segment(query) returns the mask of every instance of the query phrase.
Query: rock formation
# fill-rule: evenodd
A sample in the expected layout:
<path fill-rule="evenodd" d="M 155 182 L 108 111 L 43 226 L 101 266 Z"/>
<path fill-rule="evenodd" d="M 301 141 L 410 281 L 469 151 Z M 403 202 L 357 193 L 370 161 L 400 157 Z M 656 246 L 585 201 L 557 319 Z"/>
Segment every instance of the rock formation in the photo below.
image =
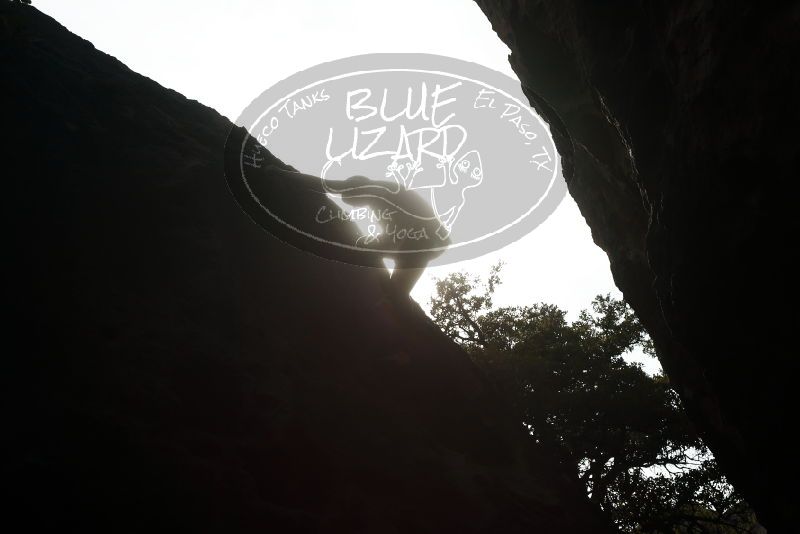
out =
<path fill-rule="evenodd" d="M 555 458 L 543 458 L 527 448 L 526 438 L 464 353 L 441 334 L 414 304 L 386 297 L 384 271 L 329 261 L 296 249 L 266 234 L 243 213 L 228 190 L 223 173 L 224 143 L 233 125 L 217 113 L 133 72 L 31 7 L 4 2 L 0 7 L 0 89 L 4 111 L 3 172 L 7 319 L 4 336 L 2 474 L 6 523 L 25 525 L 30 532 L 48 529 L 113 532 L 178 531 L 213 532 L 461 532 L 603 532 L 607 524 L 587 502 L 580 486 L 563 474 Z M 278 173 L 285 166 L 274 159 L 271 168 Z"/>
<path fill-rule="evenodd" d="M 797 376 L 796 335 L 798 290 L 791 243 L 797 239 L 798 225 L 794 211 L 798 155 L 796 126 L 798 122 L 800 7 L 796 1 L 768 7 L 747 2 L 614 2 L 530 0 L 477 0 L 499 36 L 511 49 L 510 60 L 532 103 L 551 124 L 564 163 L 570 194 L 575 198 L 597 244 L 607 252 L 616 283 L 652 334 L 664 369 L 729 478 L 755 508 L 762 523 L 775 532 L 792 531 L 796 463 L 786 427 L 792 425 L 791 388 Z"/>

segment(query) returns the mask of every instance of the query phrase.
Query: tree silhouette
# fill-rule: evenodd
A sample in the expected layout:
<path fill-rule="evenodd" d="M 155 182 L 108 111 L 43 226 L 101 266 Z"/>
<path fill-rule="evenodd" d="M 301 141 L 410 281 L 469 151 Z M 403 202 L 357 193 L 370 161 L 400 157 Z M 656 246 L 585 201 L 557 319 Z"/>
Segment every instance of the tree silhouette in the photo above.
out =
<path fill-rule="evenodd" d="M 639 365 L 626 362 L 623 355 L 638 347 L 653 356 L 652 345 L 640 322 L 624 302 L 600 295 L 592 302 L 592 311 L 582 311 L 576 321 L 567 322 L 565 312 L 550 304 L 495 308 L 492 301 L 501 266 L 493 267 L 485 283 L 474 277 L 459 272 L 436 282 L 436 295 L 431 301 L 431 316 L 444 333 L 462 345 L 506 397 L 537 445 L 557 457 L 585 483 L 590 499 L 611 515 L 620 528 L 629 532 L 750 532 L 755 525 L 753 514 L 719 472 L 713 458 L 692 427 L 665 375 L 648 376 Z"/>

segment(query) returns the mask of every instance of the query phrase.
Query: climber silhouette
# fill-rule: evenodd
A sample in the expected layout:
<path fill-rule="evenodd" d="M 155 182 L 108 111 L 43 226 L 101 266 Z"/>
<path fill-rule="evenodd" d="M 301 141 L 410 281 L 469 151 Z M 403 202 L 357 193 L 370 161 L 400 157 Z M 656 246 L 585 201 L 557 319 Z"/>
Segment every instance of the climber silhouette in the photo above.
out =
<path fill-rule="evenodd" d="M 391 250 L 384 256 L 393 259 L 395 263 L 391 278 L 393 288 L 401 294 L 408 295 L 421 276 L 429 262 L 443 253 L 450 243 L 449 234 L 430 205 L 422 196 L 398 183 L 373 180 L 363 176 L 353 176 L 338 184 L 342 200 L 351 206 L 369 208 L 375 216 L 371 223 L 370 232 L 366 237 L 375 250 Z"/>

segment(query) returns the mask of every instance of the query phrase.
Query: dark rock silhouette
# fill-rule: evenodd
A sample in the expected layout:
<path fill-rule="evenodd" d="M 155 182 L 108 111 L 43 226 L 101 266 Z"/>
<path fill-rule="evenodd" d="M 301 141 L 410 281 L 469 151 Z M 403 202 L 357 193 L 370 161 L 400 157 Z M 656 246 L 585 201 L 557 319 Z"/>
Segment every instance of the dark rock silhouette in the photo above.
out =
<path fill-rule="evenodd" d="M 2 469 L 4 520 L 32 532 L 46 529 L 91 532 L 461 532 L 603 532 L 606 524 L 554 458 L 538 456 L 467 357 L 438 331 L 417 307 L 385 296 L 386 272 L 318 258 L 269 236 L 238 207 L 225 182 L 223 150 L 232 124 L 218 113 L 140 76 L 32 8 L 6 3 L 0 5 L 0 86 L 8 141 L 3 141 L 6 308 L 12 315 L 4 324 Z M 288 205 L 305 202 L 307 193 L 289 188 L 278 192 Z M 274 158 L 263 169 L 269 176 L 293 171 Z"/>
<path fill-rule="evenodd" d="M 744 2 L 632 2 L 477 0 L 499 36 L 511 49 L 510 61 L 532 103 L 550 122 L 564 164 L 568 187 L 591 228 L 595 242 L 608 253 L 616 283 L 653 336 L 663 367 L 729 478 L 755 508 L 762 523 L 775 532 L 794 531 L 796 451 L 785 425 L 793 426 L 793 385 L 797 376 L 797 272 L 793 257 L 799 227 L 795 211 L 799 157 L 796 127 L 798 121 L 800 8 L 796 2 L 765 6 Z"/>

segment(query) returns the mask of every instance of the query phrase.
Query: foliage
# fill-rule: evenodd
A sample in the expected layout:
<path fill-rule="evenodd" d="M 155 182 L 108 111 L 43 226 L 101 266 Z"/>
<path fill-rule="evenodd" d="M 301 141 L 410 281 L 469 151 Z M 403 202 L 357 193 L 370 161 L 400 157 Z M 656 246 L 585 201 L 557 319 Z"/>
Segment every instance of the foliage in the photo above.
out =
<path fill-rule="evenodd" d="M 654 351 L 645 330 L 625 302 L 599 295 L 592 303 L 592 311 L 582 311 L 576 321 L 568 322 L 564 311 L 550 304 L 495 308 L 492 299 L 502 265 L 493 266 L 486 281 L 459 272 L 436 282 L 437 295 L 431 300 L 431 315 L 443 332 L 463 347 L 503 393 L 537 445 L 559 458 L 586 484 L 589 498 L 607 512 L 623 530 L 630 532 L 750 532 L 755 518 L 719 472 L 707 449 L 691 426 L 665 376 L 649 376 L 636 364 L 628 363 L 622 356 L 638 347 L 653 357 Z"/>

